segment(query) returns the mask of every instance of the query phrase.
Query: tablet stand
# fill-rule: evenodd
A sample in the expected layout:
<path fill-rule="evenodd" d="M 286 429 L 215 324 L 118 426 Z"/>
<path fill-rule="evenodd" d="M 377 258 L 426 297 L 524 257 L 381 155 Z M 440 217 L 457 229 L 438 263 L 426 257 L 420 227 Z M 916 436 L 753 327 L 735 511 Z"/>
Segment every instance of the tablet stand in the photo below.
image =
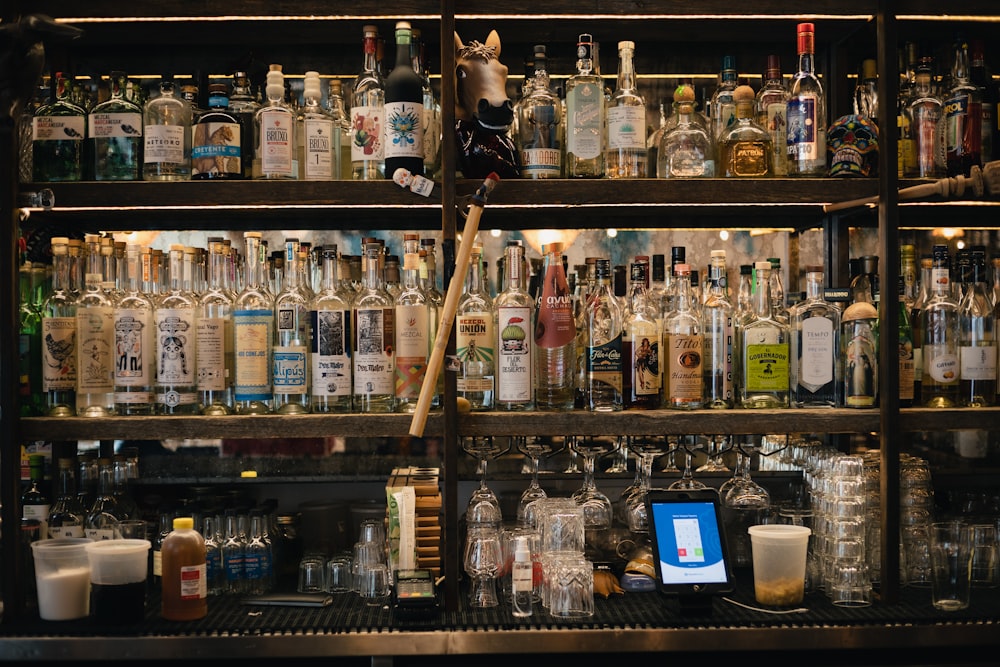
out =
<path fill-rule="evenodd" d="M 713 604 L 714 596 L 710 594 L 699 594 L 680 594 L 678 597 L 681 615 L 695 615 L 700 616 L 711 615 L 713 611 Z"/>

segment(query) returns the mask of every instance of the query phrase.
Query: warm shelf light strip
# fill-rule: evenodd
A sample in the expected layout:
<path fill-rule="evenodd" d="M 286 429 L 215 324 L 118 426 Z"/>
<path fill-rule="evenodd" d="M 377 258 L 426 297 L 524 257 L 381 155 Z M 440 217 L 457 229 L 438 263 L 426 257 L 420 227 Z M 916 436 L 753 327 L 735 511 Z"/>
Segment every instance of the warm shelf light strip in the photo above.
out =
<path fill-rule="evenodd" d="M 904 21 L 924 21 L 947 22 L 1000 22 L 1000 15 L 953 15 L 943 14 L 941 15 L 897 15 L 897 20 Z"/>
<path fill-rule="evenodd" d="M 40 207 L 25 207 L 20 210 L 31 212 L 103 212 L 166 211 L 195 211 L 216 210 L 220 211 L 243 210 L 309 210 L 314 209 L 318 210 L 347 208 L 355 210 L 362 209 L 439 209 L 441 205 L 433 204 L 386 204 L 291 204 L 269 205 L 217 205 L 213 206 L 195 205 L 130 206 L 61 206 L 50 209 L 44 209 Z"/>
<path fill-rule="evenodd" d="M 54 19 L 59 23 L 75 24 L 80 23 L 133 23 L 156 22 L 190 22 L 194 21 L 213 22 L 239 21 L 243 22 L 258 21 L 262 22 L 295 21 L 331 21 L 354 20 L 364 21 L 385 20 L 439 20 L 441 16 L 437 14 L 423 15 L 401 15 L 387 14 L 383 15 L 261 15 L 254 16 L 240 15 L 208 16 L 164 16 L 116 17 L 66 17 Z"/>

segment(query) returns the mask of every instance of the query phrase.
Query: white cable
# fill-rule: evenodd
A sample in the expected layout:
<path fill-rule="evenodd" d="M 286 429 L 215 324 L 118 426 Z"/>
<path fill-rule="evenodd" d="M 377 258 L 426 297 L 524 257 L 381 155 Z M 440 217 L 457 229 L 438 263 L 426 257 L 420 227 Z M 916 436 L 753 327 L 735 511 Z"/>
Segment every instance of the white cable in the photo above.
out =
<path fill-rule="evenodd" d="M 774 610 L 759 608 L 739 602 L 727 597 L 723 596 L 722 599 L 730 603 L 743 608 L 764 613 L 777 614 L 804 613 L 809 611 L 807 608 L 801 607 L 783 610 Z"/>

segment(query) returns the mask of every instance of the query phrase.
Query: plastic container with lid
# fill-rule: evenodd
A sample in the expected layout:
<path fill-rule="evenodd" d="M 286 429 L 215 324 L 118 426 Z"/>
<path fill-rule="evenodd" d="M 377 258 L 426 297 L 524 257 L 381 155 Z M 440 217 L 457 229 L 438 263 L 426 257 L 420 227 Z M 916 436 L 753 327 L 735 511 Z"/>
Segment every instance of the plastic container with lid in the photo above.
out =
<path fill-rule="evenodd" d="M 189 517 L 178 517 L 173 520 L 173 529 L 163 542 L 161 549 L 162 571 L 161 614 L 164 619 L 181 621 L 200 619 L 207 615 L 206 545 L 203 537 L 193 526 L 193 519 Z"/>

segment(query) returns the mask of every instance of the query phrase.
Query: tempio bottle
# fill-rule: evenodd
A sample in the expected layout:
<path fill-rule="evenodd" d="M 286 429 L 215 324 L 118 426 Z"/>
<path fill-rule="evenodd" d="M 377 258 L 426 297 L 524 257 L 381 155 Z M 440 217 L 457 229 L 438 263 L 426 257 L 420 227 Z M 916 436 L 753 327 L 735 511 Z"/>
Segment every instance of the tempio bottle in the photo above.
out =
<path fill-rule="evenodd" d="M 76 303 L 77 359 L 76 410 L 78 416 L 100 416 L 113 415 L 115 411 L 114 384 L 114 313 L 113 302 L 101 287 L 103 279 L 100 250 L 100 236 L 88 233 L 85 238 L 87 252 L 84 279 L 84 289 Z"/>
<path fill-rule="evenodd" d="M 114 71 L 110 76 L 111 98 L 93 107 L 88 119 L 88 144 L 91 157 L 94 180 L 142 180 L 142 174 L 140 170 L 143 141 L 143 110 L 125 96 L 126 76 L 124 72 Z"/>
<path fill-rule="evenodd" d="M 771 263 L 767 260 L 754 262 L 756 290 L 753 294 L 753 311 L 740 329 L 740 402 L 743 408 L 779 408 L 788 407 L 789 397 L 789 328 L 774 317 L 770 295 L 770 283 Z"/>
<path fill-rule="evenodd" d="M 228 91 L 228 86 L 224 83 L 211 83 L 209 87 L 208 110 L 200 115 L 193 128 L 192 150 L 191 154 L 192 168 L 192 179 L 200 180 L 211 179 L 243 179 L 243 161 L 248 157 L 243 154 L 243 137 L 239 116 L 229 110 L 230 101 Z"/>
<path fill-rule="evenodd" d="M 619 411 L 623 409 L 623 372 L 632 368 L 623 361 L 623 316 L 618 297 L 614 295 L 612 285 L 612 270 L 610 260 L 599 257 L 594 264 L 595 286 L 588 296 L 581 319 L 583 354 L 582 392 L 584 409 L 599 412 Z"/>
<path fill-rule="evenodd" d="M 797 305 L 791 315 L 791 402 L 794 407 L 838 407 L 841 403 L 838 390 L 839 342 L 841 318 L 839 310 L 824 299 L 823 292 L 824 285 L 822 266 L 808 266 L 806 270 L 806 299 Z"/>
<path fill-rule="evenodd" d="M 423 79 L 413 68 L 410 53 L 412 30 L 409 22 L 399 20 L 396 24 L 396 59 L 394 67 L 385 80 L 385 112 L 384 177 L 391 179 L 397 169 L 402 168 L 414 175 L 424 175 L 424 158 L 423 135 L 424 110 Z"/>
<path fill-rule="evenodd" d="M 313 412 L 350 412 L 352 404 L 351 316 L 350 295 L 341 287 L 337 270 L 338 262 L 337 245 L 323 246 L 322 255 L 322 276 L 320 288 L 313 299 L 310 308 L 311 325 L 313 333 L 310 353 L 312 386 L 311 397 Z"/>
<path fill-rule="evenodd" d="M 550 87 L 550 78 L 547 69 L 546 46 L 537 44 L 534 48 L 534 71 L 529 83 L 530 87 L 526 95 L 518 104 L 517 143 L 521 158 L 523 177 L 536 179 L 559 178 L 562 171 L 562 147 L 560 143 L 561 103 Z"/>
<path fill-rule="evenodd" d="M 528 333 L 532 331 L 533 301 L 525 286 L 525 271 L 524 248 L 520 241 L 509 241 L 505 249 L 504 261 L 506 284 L 494 302 L 495 318 L 494 329 L 497 335 L 496 352 L 496 409 L 510 411 L 529 410 L 533 408 L 533 383 L 532 344 Z"/>
<path fill-rule="evenodd" d="M 404 236 L 404 248 L 401 291 L 395 300 L 395 313 L 396 329 L 395 333 L 396 361 L 395 393 L 396 411 L 410 413 L 414 412 L 426 374 L 427 364 L 432 342 L 430 338 L 432 305 L 419 283 L 420 259 L 420 245 L 419 234 L 407 232 Z"/>
<path fill-rule="evenodd" d="M 469 400 L 472 410 L 488 410 L 493 409 L 495 344 L 493 303 L 484 285 L 484 274 L 481 242 L 475 241 L 473 247 L 463 292 L 459 299 L 456 315 L 456 353 L 462 365 L 456 383 L 457 394 Z"/>
<path fill-rule="evenodd" d="M 572 410 L 574 403 L 575 381 L 575 366 L 577 355 L 576 329 L 571 294 L 564 269 L 562 256 L 564 245 L 560 242 L 552 242 L 543 247 L 544 256 L 540 288 L 536 304 L 534 340 L 536 346 L 535 371 L 536 403 L 539 410 Z"/>
<path fill-rule="evenodd" d="M 32 148 L 33 180 L 37 182 L 78 181 L 83 178 L 83 156 L 87 119 L 86 111 L 71 100 L 71 82 L 68 76 L 60 72 L 55 74 L 56 82 L 56 101 L 38 108 L 32 120 Z"/>
<path fill-rule="evenodd" d="M 253 178 L 258 179 L 280 180 L 295 179 L 299 176 L 295 157 L 295 116 L 284 100 L 285 92 L 283 75 L 281 65 L 271 64 L 267 74 L 265 91 L 266 101 L 255 114 L 255 146 Z"/>
<path fill-rule="evenodd" d="M 275 298 L 274 309 L 275 317 L 272 359 L 273 411 L 284 414 L 298 414 L 310 411 L 310 401 L 308 390 L 310 386 L 308 352 L 311 337 L 309 312 L 310 292 L 302 283 L 299 256 L 299 239 L 289 237 L 285 242 L 284 259 L 285 273 L 281 290 Z"/>
<path fill-rule="evenodd" d="M 197 385 L 197 323 L 196 319 L 197 301 L 189 286 L 191 281 L 185 274 L 184 245 L 172 244 L 169 250 L 169 290 L 157 303 L 155 313 L 156 345 L 156 374 L 155 391 L 158 411 L 163 414 L 195 414 L 200 409 Z"/>
<path fill-rule="evenodd" d="M 164 619 L 178 621 L 195 620 L 204 617 L 207 613 L 206 547 L 204 538 L 194 527 L 193 517 L 176 517 L 173 521 L 173 530 L 168 534 L 161 547 L 162 570 L 161 589 L 161 614 Z"/>
<path fill-rule="evenodd" d="M 823 176 L 827 173 L 826 154 L 826 100 L 822 85 L 815 73 L 815 36 L 813 23 L 799 23 L 797 29 L 798 71 L 791 79 L 787 109 L 787 132 L 788 176 Z"/>
<path fill-rule="evenodd" d="M 566 81 L 566 175 L 571 178 L 602 178 L 605 171 L 604 129 L 606 122 L 606 111 L 603 80 L 594 71 L 593 54 L 594 46 L 592 34 L 580 34 L 577 47 L 577 72 Z"/>
<path fill-rule="evenodd" d="M 144 124 L 143 179 L 149 181 L 181 181 L 190 179 L 191 163 L 191 142 L 192 110 L 191 105 L 176 95 L 174 82 L 166 77 L 160 84 L 160 95 L 149 100 L 145 105 L 143 114 Z"/>
<path fill-rule="evenodd" d="M 933 259 L 930 279 L 929 296 L 920 313 L 922 363 L 921 400 L 926 407 L 956 407 L 959 403 L 960 373 L 960 345 L 961 335 L 959 305 L 953 295 L 950 272 L 950 258 L 947 245 L 935 245 L 933 249 Z"/>
<path fill-rule="evenodd" d="M 362 70 L 353 83 L 350 112 L 352 176 L 354 180 L 375 180 L 384 178 L 384 136 L 385 84 L 378 67 L 377 54 L 378 29 L 373 25 L 366 25 L 363 29 L 363 65 Z"/>
<path fill-rule="evenodd" d="M 364 413 L 389 413 L 394 411 L 395 381 L 395 313 L 393 301 L 385 289 L 380 259 L 383 253 L 382 244 L 376 241 L 364 243 L 364 278 L 362 286 L 353 303 L 353 323 L 352 341 L 354 345 L 354 410 Z"/>
<path fill-rule="evenodd" d="M 42 387 L 46 400 L 46 411 L 49 416 L 69 416 L 75 413 L 75 393 L 77 377 L 77 343 L 76 306 L 70 283 L 70 259 L 68 255 L 69 238 L 65 237 L 52 237 L 50 244 L 53 260 L 52 282 L 50 293 L 43 303 L 41 308 L 42 354 Z"/>
<path fill-rule="evenodd" d="M 233 311 L 234 389 L 234 400 L 237 414 L 269 414 L 272 394 L 270 355 L 273 323 L 273 297 L 267 289 L 263 273 L 265 248 L 261 244 L 261 232 L 245 232 L 245 275 L 243 288 L 234 301 Z"/>
<path fill-rule="evenodd" d="M 635 46 L 633 41 L 622 41 L 618 43 L 619 55 L 617 86 L 608 103 L 607 120 L 607 158 L 606 173 L 608 178 L 641 178 L 646 176 L 646 108 L 645 101 L 636 88 L 636 78 L 633 65 Z"/>

